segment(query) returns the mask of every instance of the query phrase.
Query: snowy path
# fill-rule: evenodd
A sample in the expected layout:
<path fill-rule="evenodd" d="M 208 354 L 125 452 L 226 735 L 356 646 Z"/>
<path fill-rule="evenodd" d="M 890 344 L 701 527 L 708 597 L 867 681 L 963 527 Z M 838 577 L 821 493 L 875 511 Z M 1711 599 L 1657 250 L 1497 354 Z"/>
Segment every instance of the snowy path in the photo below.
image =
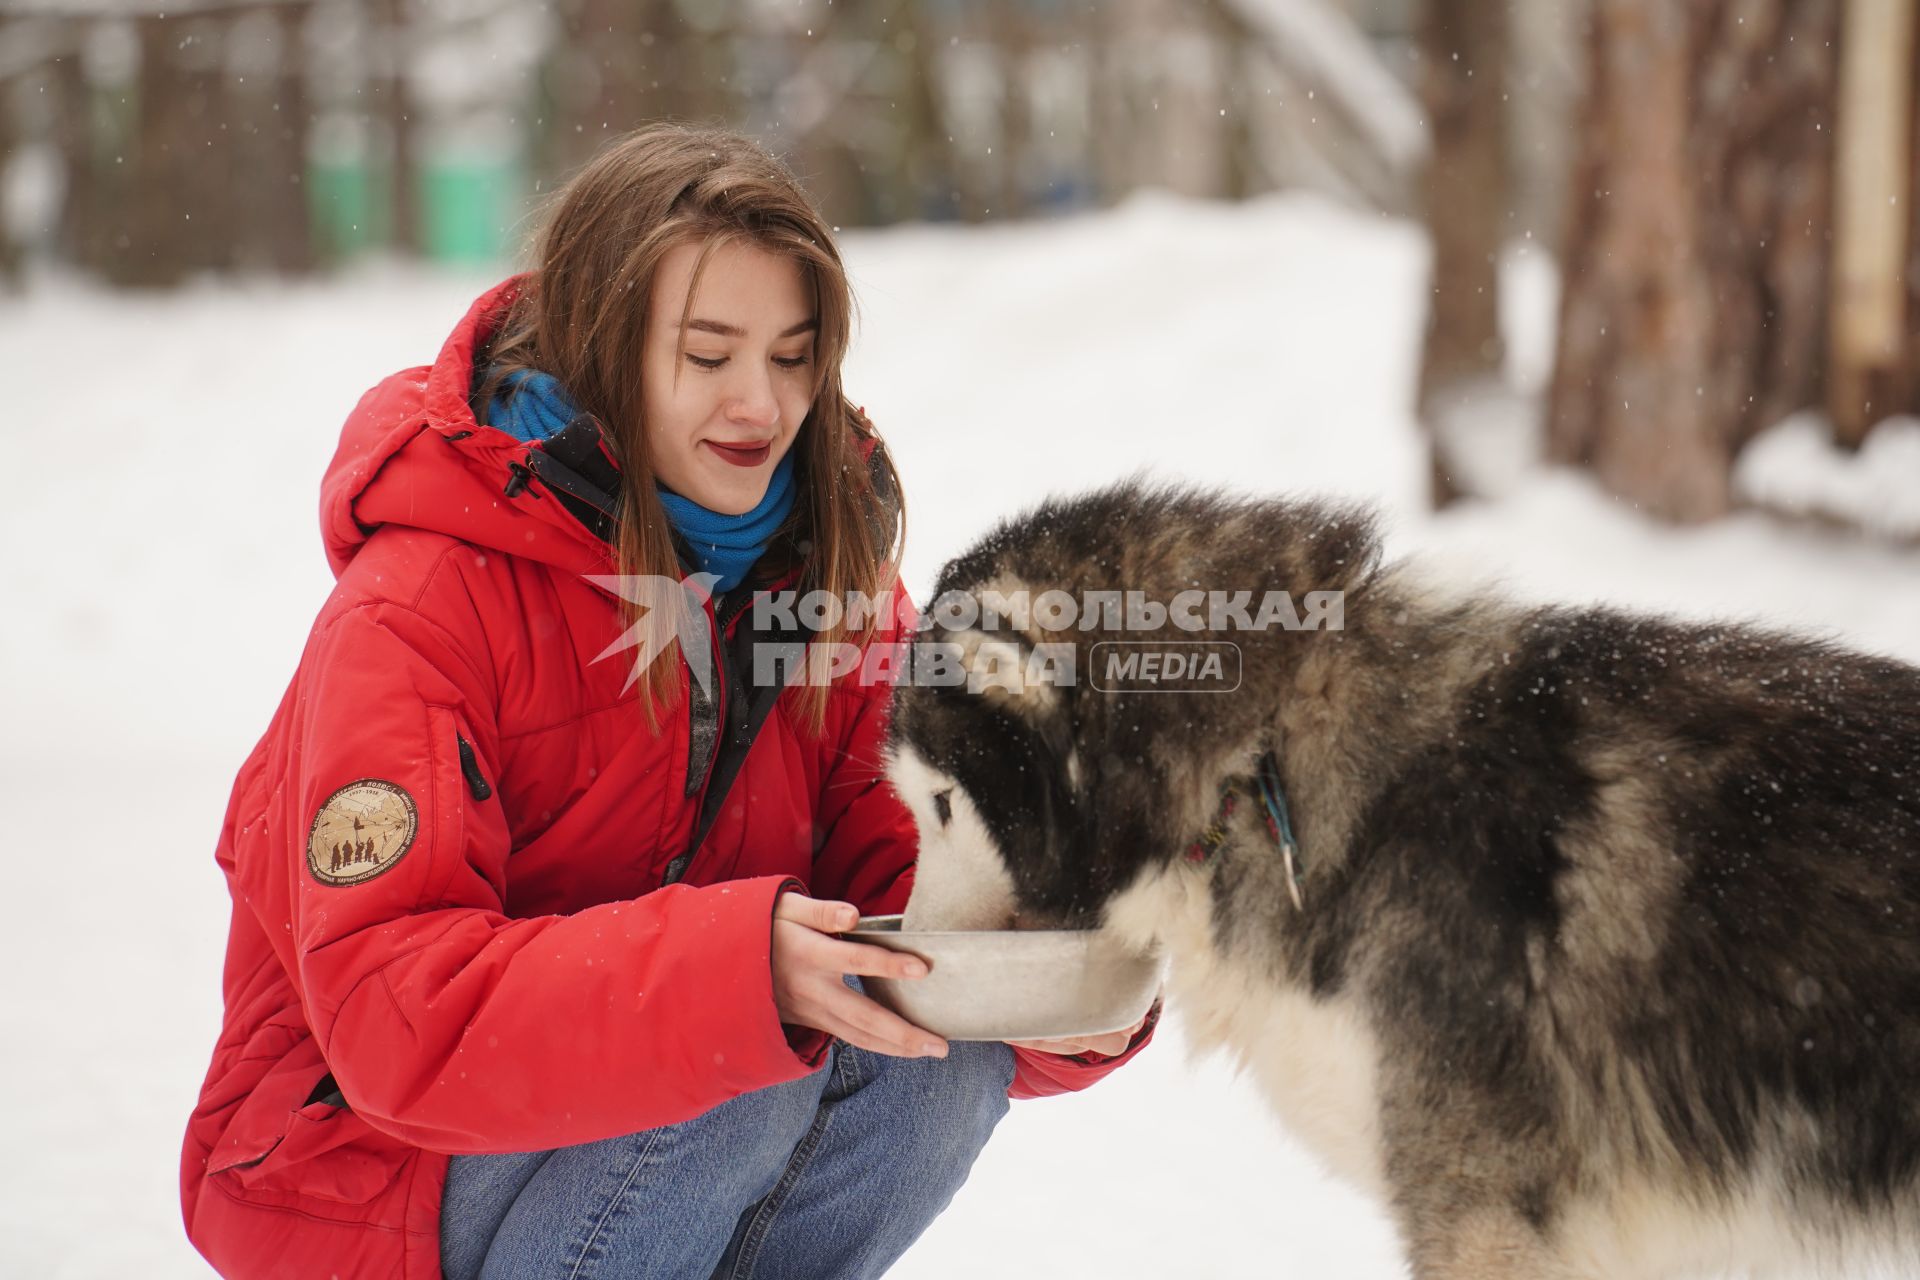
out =
<path fill-rule="evenodd" d="M 15 407 L 0 426 L 10 470 L 0 526 L 0 588 L 12 623 L 0 632 L 0 788 L 10 823 L 12 923 L 0 935 L 7 1015 L 0 1079 L 6 1089 L 0 1274 L 57 1277 L 208 1275 L 179 1229 L 175 1167 L 179 1137 L 214 1036 L 227 902 L 210 854 L 234 769 L 266 724 L 329 582 L 314 525 L 316 484 L 343 415 L 366 386 L 393 367 L 427 360 L 484 280 L 405 271 L 318 285 L 204 288 L 178 298 L 127 301 L 60 284 L 0 309 L 0 336 Z M 1458 570 L 1505 577 L 1517 593 L 1809 624 L 1920 661 L 1920 557 L 1742 519 L 1688 534 L 1649 527 L 1570 476 L 1538 475 L 1507 501 L 1430 520 L 1418 506 L 1423 463 L 1408 414 L 1424 252 L 1414 230 L 1295 199 L 1225 209 L 1150 200 L 1076 223 L 968 230 L 905 229 L 848 238 L 866 321 L 847 381 L 897 449 L 911 504 L 909 585 L 922 595 L 940 561 L 1001 514 L 1050 490 L 1114 479 L 1138 468 L 1252 488 L 1333 491 L 1384 503 L 1398 550 L 1425 548 Z M 953 1207 L 896 1272 L 909 1280 L 1008 1275 L 1397 1277 L 1393 1232 L 1376 1210 L 1318 1174 L 1219 1064 L 1185 1064 L 1175 1022 L 1153 1053 L 1088 1096 L 1018 1106 Z M 1516 362 L 1535 377 L 1544 358 L 1545 272 L 1516 270 Z"/>

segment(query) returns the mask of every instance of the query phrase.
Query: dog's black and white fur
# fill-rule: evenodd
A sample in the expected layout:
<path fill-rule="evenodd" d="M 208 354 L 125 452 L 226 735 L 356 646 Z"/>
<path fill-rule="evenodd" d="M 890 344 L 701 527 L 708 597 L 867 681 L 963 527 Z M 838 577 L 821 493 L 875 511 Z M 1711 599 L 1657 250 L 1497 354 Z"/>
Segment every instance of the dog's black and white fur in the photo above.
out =
<path fill-rule="evenodd" d="M 936 592 L 1254 589 L 1344 591 L 1343 630 L 1239 632 L 1245 680 L 1236 693 L 1100 693 L 1085 678 L 1105 630 L 933 633 L 972 662 L 1007 646 L 1073 642 L 1080 678 L 1073 684 L 901 687 L 894 712 L 889 773 L 923 834 L 911 926 L 1101 926 L 1171 957 L 1169 1004 L 1201 1047 L 1224 1046 L 1245 1063 L 1290 1127 L 1333 1166 L 1389 1200 L 1418 1280 L 1567 1280 L 1892 1260 L 1920 1270 L 1920 669 L 1780 632 L 1436 592 L 1411 563 L 1384 564 L 1366 513 L 1307 502 L 1256 501 L 1134 483 L 1043 506 L 1005 524 L 945 569 Z M 1301 851 L 1302 909 L 1256 806 L 1239 806 L 1218 849 L 1190 857 L 1226 786 L 1248 779 L 1265 751 L 1277 758 Z M 1208 638 L 1171 630 L 1128 640 Z"/>

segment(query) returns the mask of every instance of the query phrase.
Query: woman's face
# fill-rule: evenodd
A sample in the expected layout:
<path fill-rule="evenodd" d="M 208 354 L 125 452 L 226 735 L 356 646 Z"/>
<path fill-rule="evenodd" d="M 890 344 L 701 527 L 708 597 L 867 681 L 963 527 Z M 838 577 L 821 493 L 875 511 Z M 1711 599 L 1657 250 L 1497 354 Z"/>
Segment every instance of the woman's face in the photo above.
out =
<path fill-rule="evenodd" d="M 684 244 L 666 253 L 654 278 L 642 362 L 644 424 L 656 478 L 673 491 L 715 512 L 741 515 L 763 499 L 775 467 L 790 448 L 811 404 L 816 317 L 810 290 L 799 263 L 737 240 L 716 248 L 705 265 L 691 312 L 685 303 L 702 243 Z"/>

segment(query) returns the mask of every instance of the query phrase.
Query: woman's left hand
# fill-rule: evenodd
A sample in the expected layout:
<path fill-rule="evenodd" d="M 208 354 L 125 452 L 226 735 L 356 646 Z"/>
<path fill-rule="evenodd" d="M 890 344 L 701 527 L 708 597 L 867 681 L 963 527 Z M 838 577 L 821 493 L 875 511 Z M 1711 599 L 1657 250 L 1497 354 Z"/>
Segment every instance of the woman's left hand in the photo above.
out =
<path fill-rule="evenodd" d="M 1110 1057 L 1123 1053 L 1134 1037 L 1144 1026 L 1149 1015 L 1145 1015 L 1131 1027 L 1109 1033 L 1069 1039 L 1022 1041 L 1007 1041 L 1011 1046 L 1035 1051 L 1068 1056 L 1091 1052 Z"/>

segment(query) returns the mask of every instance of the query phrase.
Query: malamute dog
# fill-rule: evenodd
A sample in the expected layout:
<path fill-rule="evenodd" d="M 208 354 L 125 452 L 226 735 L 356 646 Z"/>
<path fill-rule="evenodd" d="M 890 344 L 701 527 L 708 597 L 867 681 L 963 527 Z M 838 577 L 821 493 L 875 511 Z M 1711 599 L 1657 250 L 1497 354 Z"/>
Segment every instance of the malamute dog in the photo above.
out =
<path fill-rule="evenodd" d="M 991 631 L 953 610 L 926 635 L 974 678 L 903 682 L 894 710 L 889 776 L 922 828 L 910 927 L 1099 926 L 1170 956 L 1169 1000 L 1201 1047 L 1224 1046 L 1245 1064 L 1296 1136 L 1391 1204 L 1418 1280 L 1637 1280 L 1705 1268 L 1883 1264 L 1920 1276 L 1920 669 L 1779 632 L 1436 592 L 1412 563 L 1385 564 L 1365 513 L 1308 502 L 1247 500 L 1133 483 L 1031 510 L 946 567 L 936 592 L 1080 600 L 1072 626 L 1034 616 Z M 1196 632 L 1084 604 L 1131 590 L 1164 603 L 1184 591 L 1261 592 L 1342 592 L 1328 626 Z M 1239 646 L 1238 677 L 1156 689 L 1124 655 L 1225 640 Z M 1071 647 L 1041 680 L 1006 679 L 1050 645 Z"/>

